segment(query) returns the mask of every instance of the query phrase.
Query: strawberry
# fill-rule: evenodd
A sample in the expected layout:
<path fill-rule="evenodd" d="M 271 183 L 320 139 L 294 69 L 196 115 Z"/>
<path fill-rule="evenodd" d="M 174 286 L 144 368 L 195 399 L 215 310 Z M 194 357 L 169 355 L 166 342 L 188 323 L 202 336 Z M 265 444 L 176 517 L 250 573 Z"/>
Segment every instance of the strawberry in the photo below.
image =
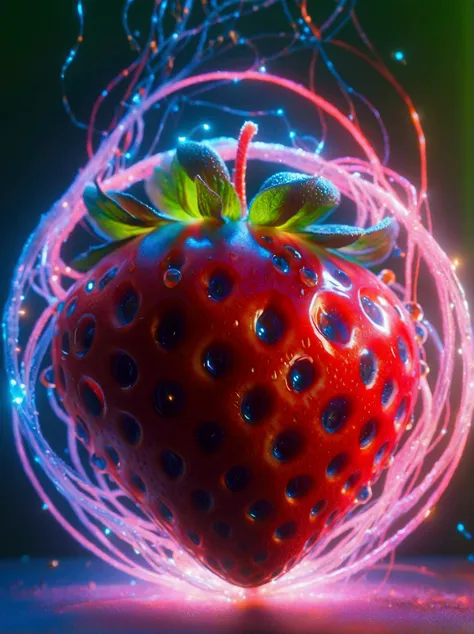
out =
<path fill-rule="evenodd" d="M 92 228 L 108 242 L 78 257 L 73 264 L 86 274 L 72 287 L 58 319 L 53 345 L 53 363 L 60 397 L 97 469 L 106 471 L 166 533 L 212 571 L 233 584 L 252 587 L 268 582 L 293 567 L 331 527 L 368 496 L 369 488 L 386 465 L 414 409 L 420 370 L 414 330 L 406 310 L 391 290 L 364 266 L 379 262 L 390 253 L 397 235 L 397 224 L 390 218 L 369 229 L 321 223 L 339 202 L 339 192 L 327 179 L 313 175 L 281 173 L 268 179 L 247 210 L 244 181 L 246 149 L 254 130 L 247 124 L 241 135 L 233 187 L 225 164 L 212 149 L 197 143 L 181 143 L 169 165 L 156 170 L 146 188 L 158 211 L 121 192 L 103 193 L 97 185 L 87 187 L 83 195 Z"/>

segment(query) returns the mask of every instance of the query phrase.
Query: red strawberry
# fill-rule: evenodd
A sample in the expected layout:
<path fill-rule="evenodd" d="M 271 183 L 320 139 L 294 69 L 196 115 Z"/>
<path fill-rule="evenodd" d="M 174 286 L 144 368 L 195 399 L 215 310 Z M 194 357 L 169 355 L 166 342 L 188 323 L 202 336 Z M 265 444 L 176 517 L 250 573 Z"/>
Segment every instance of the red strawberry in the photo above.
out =
<path fill-rule="evenodd" d="M 413 410 L 419 374 L 418 351 L 411 322 L 399 300 L 375 275 L 354 260 L 379 261 L 390 252 L 397 232 L 394 223 L 386 221 L 371 229 L 315 224 L 338 203 L 338 192 L 330 182 L 314 176 L 281 174 L 269 180 L 251 204 L 247 220 L 239 220 L 245 195 L 241 184 L 238 197 L 222 161 L 209 148 L 193 143 L 181 145 L 168 171 L 157 171 L 147 189 L 162 211 L 156 212 L 127 195 L 90 188 L 84 193 L 92 224 L 99 234 L 120 241 L 96 249 L 76 261 L 77 268 L 93 267 L 73 288 L 58 319 L 52 354 L 59 392 L 97 468 L 104 469 L 178 542 L 212 571 L 234 584 L 251 587 L 265 583 L 292 567 L 330 526 L 366 497 L 367 485 L 375 480 L 391 454 Z M 240 183 L 246 144 L 242 143 L 235 181 Z"/>

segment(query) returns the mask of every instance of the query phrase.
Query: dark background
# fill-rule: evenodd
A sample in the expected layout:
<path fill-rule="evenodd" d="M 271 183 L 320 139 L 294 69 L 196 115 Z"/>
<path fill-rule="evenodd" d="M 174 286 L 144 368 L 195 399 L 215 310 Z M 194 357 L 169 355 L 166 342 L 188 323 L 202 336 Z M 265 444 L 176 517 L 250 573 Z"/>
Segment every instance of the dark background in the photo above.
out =
<path fill-rule="evenodd" d="M 59 75 L 61 66 L 77 34 L 77 18 L 74 0 L 23 1 L 2 0 L 0 11 L 1 82 L 0 126 L 1 232 L 0 299 L 4 303 L 11 274 L 23 244 L 41 216 L 67 188 L 80 168 L 86 161 L 84 132 L 73 126 L 62 107 Z M 474 264 L 473 153 L 472 111 L 473 107 L 472 8 L 470 0 L 398 0 L 390 3 L 371 0 L 359 0 L 357 15 L 378 50 L 412 97 L 425 127 L 429 160 L 430 194 L 436 235 L 450 255 L 461 257 L 462 266 L 459 272 L 469 297 L 474 297 L 473 268 Z M 41 503 L 24 475 L 12 442 L 6 381 L 2 379 L 0 466 L 0 557 L 39 556 L 61 556 L 79 554 L 82 550 L 41 507 Z M 86 116 L 100 90 L 131 57 L 117 42 L 123 42 L 120 21 L 121 0 L 96 0 L 88 3 L 93 11 L 93 24 L 86 22 L 90 35 L 84 54 L 71 70 L 70 83 L 75 106 Z M 400 550 L 404 555 L 451 554 L 466 553 L 469 546 L 456 531 L 456 522 L 463 522 L 474 531 L 474 496 L 472 490 L 474 440 L 472 435 L 459 469 L 431 519 L 404 543 Z M 411 178 L 417 178 L 415 156 L 404 149 L 403 141 L 408 127 L 397 129 L 398 117 L 404 106 L 383 83 L 375 103 L 385 106 L 390 131 L 403 149 L 394 152 L 393 167 Z M 407 65 L 395 64 L 389 55 L 398 48 L 405 52 Z"/>

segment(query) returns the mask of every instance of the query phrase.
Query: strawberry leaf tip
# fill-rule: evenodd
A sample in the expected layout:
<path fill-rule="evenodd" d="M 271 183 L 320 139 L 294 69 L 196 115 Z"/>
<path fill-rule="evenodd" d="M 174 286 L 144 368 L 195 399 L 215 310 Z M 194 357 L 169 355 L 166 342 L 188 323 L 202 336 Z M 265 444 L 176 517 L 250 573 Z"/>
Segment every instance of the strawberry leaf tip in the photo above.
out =
<path fill-rule="evenodd" d="M 382 262 L 389 256 L 393 249 L 399 232 L 398 224 L 394 218 L 388 217 L 371 227 L 366 228 L 343 225 L 316 225 L 309 227 L 301 234 L 304 239 L 313 244 L 328 249 L 337 249 L 338 253 L 366 266 L 373 266 Z"/>
<path fill-rule="evenodd" d="M 86 186 L 83 196 L 84 203 L 88 212 L 87 219 L 98 236 L 107 240 L 120 240 L 136 236 L 151 230 L 164 221 L 157 212 L 128 194 L 123 194 L 119 192 L 112 192 L 108 193 L 103 192 L 98 184 Z"/>
<path fill-rule="evenodd" d="M 321 176 L 313 176 L 295 173 L 283 172 L 270 177 L 264 184 L 251 203 L 249 213 L 249 222 L 254 225 L 262 225 L 279 227 L 283 230 L 298 231 L 316 222 L 320 222 L 328 216 L 340 202 L 340 192 L 331 182 Z"/>

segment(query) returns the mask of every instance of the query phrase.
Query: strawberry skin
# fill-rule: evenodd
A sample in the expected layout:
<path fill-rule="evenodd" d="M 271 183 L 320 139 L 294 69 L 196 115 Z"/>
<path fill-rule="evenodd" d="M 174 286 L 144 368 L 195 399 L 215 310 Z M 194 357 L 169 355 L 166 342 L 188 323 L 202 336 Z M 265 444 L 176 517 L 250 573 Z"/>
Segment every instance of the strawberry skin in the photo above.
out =
<path fill-rule="evenodd" d="M 136 238 L 102 260 L 71 289 L 59 318 L 53 344 L 53 365 L 60 396 L 97 468 L 107 471 L 171 537 L 216 574 L 239 586 L 256 586 L 270 581 L 294 566 L 324 532 L 364 497 L 364 486 L 375 481 L 391 455 L 410 418 L 417 395 L 419 371 L 418 350 L 411 321 L 399 299 L 370 271 L 333 253 L 312 247 L 293 234 L 239 222 L 211 222 L 167 226 Z"/>

